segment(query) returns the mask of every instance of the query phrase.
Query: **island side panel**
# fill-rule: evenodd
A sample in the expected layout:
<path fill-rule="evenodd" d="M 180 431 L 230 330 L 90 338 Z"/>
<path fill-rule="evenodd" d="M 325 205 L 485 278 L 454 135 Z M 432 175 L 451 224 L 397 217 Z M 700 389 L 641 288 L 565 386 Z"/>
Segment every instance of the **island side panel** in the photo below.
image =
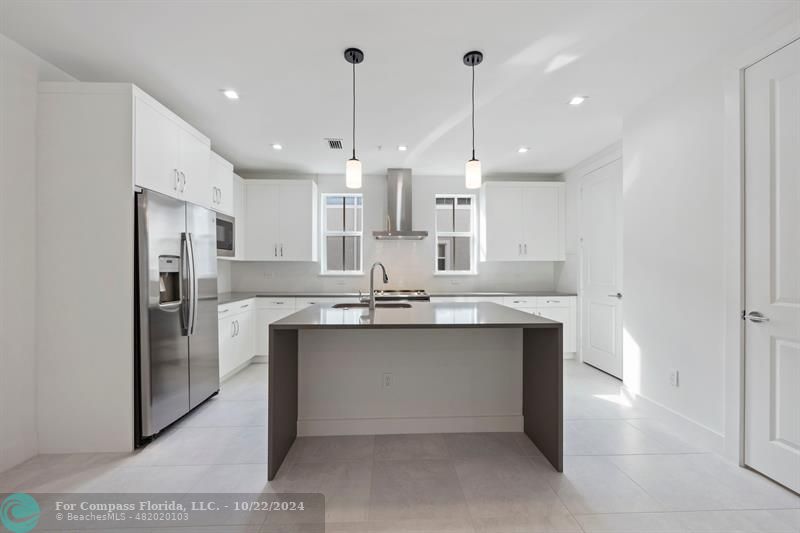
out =
<path fill-rule="evenodd" d="M 524 431 L 527 435 L 558 472 L 563 472 L 563 378 L 562 325 L 557 327 L 539 328 L 523 328 L 523 405 Z"/>
<path fill-rule="evenodd" d="M 269 378 L 267 435 L 268 451 L 268 479 L 273 480 L 297 436 L 298 400 L 298 329 L 276 329 L 270 326 L 269 362 L 268 366 Z"/>

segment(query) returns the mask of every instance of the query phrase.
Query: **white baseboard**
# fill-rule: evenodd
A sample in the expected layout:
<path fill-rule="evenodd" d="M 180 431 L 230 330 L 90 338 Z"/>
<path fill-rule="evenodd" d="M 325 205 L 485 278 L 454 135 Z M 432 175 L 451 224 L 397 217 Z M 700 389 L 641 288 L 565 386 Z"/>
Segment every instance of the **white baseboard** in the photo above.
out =
<path fill-rule="evenodd" d="M 523 417 L 519 415 L 507 415 L 505 416 L 483 416 L 443 417 L 344 419 L 315 419 L 297 420 L 298 436 L 362 435 L 392 434 L 435 433 L 477 432 L 523 432 Z"/>
<path fill-rule="evenodd" d="M 725 449 L 725 439 L 724 435 L 664 405 L 643 395 L 634 393 L 625 387 L 626 392 L 637 402 L 648 404 L 652 408 L 648 410 L 655 419 L 671 429 L 688 441 L 717 454 L 723 456 Z"/>

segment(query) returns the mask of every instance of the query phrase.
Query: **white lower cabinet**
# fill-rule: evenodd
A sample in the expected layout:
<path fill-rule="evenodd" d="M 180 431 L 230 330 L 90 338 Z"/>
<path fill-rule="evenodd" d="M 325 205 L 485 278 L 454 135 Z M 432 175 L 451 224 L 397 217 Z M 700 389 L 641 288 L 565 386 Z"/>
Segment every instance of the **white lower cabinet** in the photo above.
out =
<path fill-rule="evenodd" d="M 269 324 L 296 312 L 295 303 L 296 298 L 256 298 L 255 325 L 255 341 L 254 354 L 260 356 L 269 356 Z"/>
<path fill-rule="evenodd" d="M 223 305 L 218 307 L 219 365 L 220 378 L 224 378 L 248 362 L 254 354 L 253 300 L 247 300 Z"/>
<path fill-rule="evenodd" d="M 563 323 L 563 353 L 573 353 L 577 351 L 577 311 L 576 296 L 550 296 L 548 297 L 503 297 L 503 304 L 545 318 Z"/>

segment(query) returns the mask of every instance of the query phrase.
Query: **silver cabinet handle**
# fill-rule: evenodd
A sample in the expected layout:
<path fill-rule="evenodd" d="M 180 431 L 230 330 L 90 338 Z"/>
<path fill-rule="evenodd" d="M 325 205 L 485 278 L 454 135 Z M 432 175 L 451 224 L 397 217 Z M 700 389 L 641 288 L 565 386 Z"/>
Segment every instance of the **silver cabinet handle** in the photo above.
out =
<path fill-rule="evenodd" d="M 610 294 L 607 296 L 612 297 L 619 299 L 622 299 L 622 294 L 618 292 L 619 293 L 614 294 Z"/>
<path fill-rule="evenodd" d="M 278 246 L 279 245 L 275 244 L 274 249 L 274 256 L 277 257 L 278 255 Z"/>
<path fill-rule="evenodd" d="M 235 321 L 232 321 L 231 324 L 231 337 L 234 337 L 235 335 Z"/>
<path fill-rule="evenodd" d="M 518 255 L 522 255 L 522 244 L 520 244 L 522 243 L 518 244 Z"/>
<path fill-rule="evenodd" d="M 240 332 L 240 324 L 238 320 L 236 320 L 236 336 L 238 336 Z"/>
<path fill-rule="evenodd" d="M 284 254 L 283 253 L 283 244 L 281 244 L 280 247 L 280 255 L 282 258 Z"/>
<path fill-rule="evenodd" d="M 284 305 L 285 302 L 277 301 L 275 302 L 271 302 L 278 305 Z"/>
<path fill-rule="evenodd" d="M 219 314 L 223 314 L 226 313 L 230 311 L 230 309 L 226 309 L 218 311 Z"/>
<path fill-rule="evenodd" d="M 246 305 L 241 305 L 240 308 L 245 309 L 249 307 L 249 304 L 244 304 Z"/>
<path fill-rule="evenodd" d="M 528 251 L 527 253 L 527 244 L 526 242 L 523 246 L 524 248 L 524 255 L 527 255 Z"/>
<path fill-rule="evenodd" d="M 758 323 L 765 323 L 771 320 L 760 312 L 756 311 L 752 311 L 744 317 L 751 322 Z"/>
<path fill-rule="evenodd" d="M 174 190 L 177 191 L 180 183 L 180 175 L 178 169 L 173 169 L 174 179 Z"/>
<path fill-rule="evenodd" d="M 218 204 L 221 204 L 222 194 L 222 190 L 218 188 L 217 190 L 218 192 Z"/>
<path fill-rule="evenodd" d="M 186 188 L 187 181 L 186 180 L 186 176 L 184 172 L 182 171 L 180 171 L 180 173 L 182 177 L 182 182 L 181 191 L 182 193 L 185 192 Z"/>

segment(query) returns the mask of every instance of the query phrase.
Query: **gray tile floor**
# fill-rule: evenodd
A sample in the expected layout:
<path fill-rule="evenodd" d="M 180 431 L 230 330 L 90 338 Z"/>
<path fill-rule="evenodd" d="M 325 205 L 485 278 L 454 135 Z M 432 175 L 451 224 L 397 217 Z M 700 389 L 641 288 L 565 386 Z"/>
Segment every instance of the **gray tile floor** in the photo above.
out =
<path fill-rule="evenodd" d="M 179 494 L 222 492 L 323 492 L 326 497 L 327 531 L 382 532 L 655 532 L 800 532 L 800 498 L 753 473 L 726 462 L 694 442 L 688 442 L 659 422 L 652 411 L 622 395 L 619 382 L 586 366 L 567 361 L 565 391 L 565 473 L 557 474 L 522 433 L 319 437 L 298 439 L 275 481 L 266 481 L 266 365 L 252 365 L 225 383 L 219 396 L 179 423 L 146 448 L 134 454 L 41 455 L 0 475 L 0 492 L 174 492 Z M 261 526 L 232 526 L 207 530 L 222 533 L 257 533 Z"/>

